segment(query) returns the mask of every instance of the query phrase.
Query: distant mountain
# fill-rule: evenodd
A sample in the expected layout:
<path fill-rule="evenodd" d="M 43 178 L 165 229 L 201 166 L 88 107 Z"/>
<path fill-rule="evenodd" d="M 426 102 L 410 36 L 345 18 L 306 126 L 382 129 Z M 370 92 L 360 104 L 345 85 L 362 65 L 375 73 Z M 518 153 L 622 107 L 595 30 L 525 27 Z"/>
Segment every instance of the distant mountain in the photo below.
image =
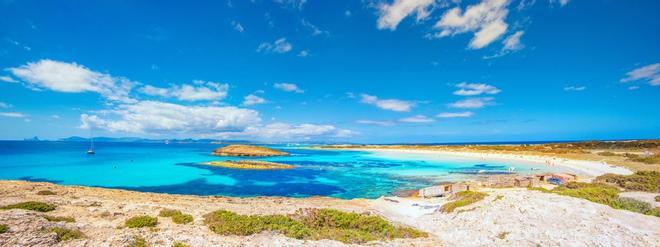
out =
<path fill-rule="evenodd" d="M 206 143 L 229 144 L 233 144 L 240 143 L 247 144 L 251 143 L 250 141 L 238 140 L 227 140 L 205 139 L 193 139 L 189 138 L 185 139 L 149 139 L 134 137 L 121 137 L 117 138 L 109 137 L 94 137 L 94 142 L 121 142 L 144 143 Z M 75 142 L 89 142 L 91 139 L 82 137 L 77 136 L 71 136 L 73 137 L 61 138 L 56 141 Z"/>
<path fill-rule="evenodd" d="M 25 138 L 24 141 L 42 141 L 36 136 L 35 136 L 31 138 Z"/>

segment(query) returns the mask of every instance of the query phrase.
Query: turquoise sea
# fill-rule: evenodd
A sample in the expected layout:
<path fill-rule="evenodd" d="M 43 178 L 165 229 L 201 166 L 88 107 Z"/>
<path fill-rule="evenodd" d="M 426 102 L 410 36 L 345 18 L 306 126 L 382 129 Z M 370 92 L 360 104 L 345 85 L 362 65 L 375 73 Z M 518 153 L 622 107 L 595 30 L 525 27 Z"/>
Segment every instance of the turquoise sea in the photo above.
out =
<path fill-rule="evenodd" d="M 80 185 L 153 192 L 180 194 L 237 196 L 290 196 L 294 197 L 325 196 L 344 198 L 375 198 L 402 190 L 415 189 L 444 181 L 474 179 L 476 170 L 487 173 L 506 172 L 509 166 L 522 173 L 547 171 L 561 168 L 530 164 L 409 154 L 396 155 L 357 151 L 316 150 L 301 146 L 276 145 L 271 147 L 291 153 L 292 156 L 264 158 L 266 160 L 295 165 L 296 169 L 259 171 L 229 169 L 202 165 L 201 162 L 230 159 L 210 155 L 212 150 L 223 145 L 198 143 L 95 143 L 96 155 L 85 154 L 89 144 L 84 142 L 26 141 L 0 141 L 0 179 L 43 181 L 66 185 Z"/>

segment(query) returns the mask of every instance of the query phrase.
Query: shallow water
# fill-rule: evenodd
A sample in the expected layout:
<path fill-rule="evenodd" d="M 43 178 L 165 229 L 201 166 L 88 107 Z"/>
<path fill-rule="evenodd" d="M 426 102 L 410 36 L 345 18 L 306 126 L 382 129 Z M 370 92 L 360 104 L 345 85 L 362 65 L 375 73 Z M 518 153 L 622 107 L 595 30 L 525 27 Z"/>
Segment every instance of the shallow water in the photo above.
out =
<path fill-rule="evenodd" d="M 357 151 L 314 150 L 298 146 L 270 146 L 293 154 L 291 156 L 263 158 L 267 160 L 295 165 L 295 170 L 241 170 L 207 166 L 199 163 L 214 160 L 239 159 L 209 155 L 212 150 L 223 145 L 194 143 L 182 144 L 144 143 L 96 143 L 96 155 L 85 155 L 88 144 L 83 142 L 42 142 L 0 141 L 0 179 L 17 179 L 33 181 L 45 181 L 67 185 L 80 185 L 179 194 L 240 196 L 281 196 L 304 197 L 317 195 L 344 198 L 375 198 L 401 190 L 414 189 L 431 185 L 438 182 L 473 179 L 477 176 L 469 173 L 477 171 L 497 173 L 507 171 L 508 167 L 514 167 L 521 173 L 530 173 L 532 168 L 539 169 L 533 172 L 560 171 L 558 167 L 548 167 L 531 163 L 517 163 L 425 155 L 403 154 L 397 155 Z"/>

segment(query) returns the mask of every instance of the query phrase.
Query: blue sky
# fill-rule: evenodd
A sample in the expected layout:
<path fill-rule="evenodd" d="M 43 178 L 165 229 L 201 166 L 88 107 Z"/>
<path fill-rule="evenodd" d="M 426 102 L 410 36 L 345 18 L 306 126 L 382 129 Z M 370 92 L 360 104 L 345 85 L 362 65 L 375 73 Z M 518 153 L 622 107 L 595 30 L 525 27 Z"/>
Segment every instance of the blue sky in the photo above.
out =
<path fill-rule="evenodd" d="M 19 139 L 35 136 L 52 139 L 75 135 L 88 136 L 90 127 L 96 135 L 159 138 L 208 138 L 274 141 L 433 142 L 558 140 L 648 138 L 660 137 L 660 1 L 592 1 L 494 0 L 472 1 L 420 0 L 328 1 L 310 0 L 198 1 L 186 4 L 176 1 L 4 1 L 0 2 L 0 104 L 0 139 Z"/>

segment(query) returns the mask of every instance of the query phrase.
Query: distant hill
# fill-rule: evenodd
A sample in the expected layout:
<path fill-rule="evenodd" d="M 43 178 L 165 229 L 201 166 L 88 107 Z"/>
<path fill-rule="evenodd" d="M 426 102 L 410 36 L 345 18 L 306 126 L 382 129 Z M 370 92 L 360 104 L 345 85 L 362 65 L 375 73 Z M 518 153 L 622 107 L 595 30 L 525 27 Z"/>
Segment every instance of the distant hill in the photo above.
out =
<path fill-rule="evenodd" d="M 94 142 L 121 142 L 144 143 L 163 143 L 167 142 L 172 143 L 207 143 L 228 144 L 232 144 L 241 143 L 246 144 L 251 143 L 250 141 L 240 140 L 227 140 L 205 139 L 193 139 L 189 138 L 185 139 L 148 139 L 136 137 L 120 137 L 116 138 L 110 137 L 94 137 Z M 72 137 L 62 138 L 56 141 L 75 142 L 89 142 L 91 138 L 87 138 L 76 136 L 70 136 Z"/>

